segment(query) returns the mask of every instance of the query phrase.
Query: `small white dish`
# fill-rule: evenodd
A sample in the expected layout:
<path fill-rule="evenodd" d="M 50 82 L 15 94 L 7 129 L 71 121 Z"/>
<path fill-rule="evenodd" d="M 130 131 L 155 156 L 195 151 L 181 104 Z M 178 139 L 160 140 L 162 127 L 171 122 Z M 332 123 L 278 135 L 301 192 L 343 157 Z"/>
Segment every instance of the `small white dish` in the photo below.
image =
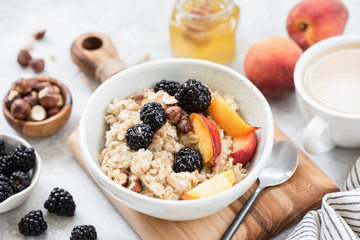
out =
<path fill-rule="evenodd" d="M 6 212 L 11 210 L 21 205 L 30 195 L 32 190 L 35 186 L 37 183 L 40 176 L 41 166 L 41 159 L 38 153 L 35 151 L 36 156 L 36 160 L 34 168 L 30 171 L 31 182 L 30 186 L 29 186 L 22 191 L 11 196 L 4 201 L 0 203 L 0 213 Z M 21 144 L 27 147 L 31 147 L 31 146 L 28 142 L 21 138 L 17 136 L 4 133 L 0 133 L 0 139 L 4 139 L 6 148 L 7 151 L 11 150 L 11 151 L 15 149 L 19 144 Z"/>
<path fill-rule="evenodd" d="M 102 188 L 116 199 L 131 208 L 148 215 L 163 219 L 176 221 L 185 220 L 191 220 L 208 216 L 223 209 L 247 191 L 253 184 L 266 164 L 272 148 L 274 134 L 272 113 L 267 101 L 257 88 L 247 79 L 236 71 L 222 65 L 202 60 L 188 59 L 167 59 L 141 64 L 127 69 L 116 74 L 102 84 L 92 95 L 85 108 L 80 121 L 79 130 L 79 140 L 82 156 L 87 167 Z M 236 185 L 227 190 L 215 195 L 200 199 L 183 201 L 165 200 L 153 198 L 134 192 L 117 184 L 101 171 L 99 163 L 99 155 L 104 147 L 106 126 L 104 118 L 110 102 L 116 97 L 123 99 L 144 88 L 153 88 L 155 83 L 163 79 L 175 80 L 181 83 L 191 78 L 198 80 L 210 87 L 213 91 L 218 90 L 223 94 L 231 94 L 239 105 L 242 115 L 249 124 L 261 127 L 257 132 L 258 138 L 258 144 L 254 155 L 248 167 L 248 176 Z"/>

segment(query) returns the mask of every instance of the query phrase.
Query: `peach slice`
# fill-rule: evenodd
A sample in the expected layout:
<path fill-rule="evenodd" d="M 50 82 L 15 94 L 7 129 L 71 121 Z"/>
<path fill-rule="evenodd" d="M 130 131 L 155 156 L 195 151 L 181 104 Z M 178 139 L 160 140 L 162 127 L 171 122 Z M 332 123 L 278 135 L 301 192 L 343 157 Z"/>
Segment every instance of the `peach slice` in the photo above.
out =
<path fill-rule="evenodd" d="M 203 159 L 203 163 L 211 162 L 211 167 L 216 167 L 215 159 L 220 155 L 221 151 L 221 144 L 220 135 L 218 130 L 214 123 L 213 123 L 207 118 L 200 114 L 192 113 L 190 117 L 194 132 L 198 137 L 198 145 Z"/>
<path fill-rule="evenodd" d="M 214 120 L 225 132 L 234 137 L 240 137 L 245 134 L 252 132 L 258 129 L 258 127 L 252 126 L 246 123 L 225 101 L 221 96 L 217 96 L 211 103 L 208 109 L 211 116 Z"/>
<path fill-rule="evenodd" d="M 256 132 L 252 132 L 247 134 L 240 137 L 234 139 L 233 146 L 233 151 L 230 155 L 234 160 L 235 163 L 239 163 L 244 164 L 248 162 L 251 158 L 255 150 L 257 143 Z"/>
<path fill-rule="evenodd" d="M 226 171 L 218 174 L 207 180 L 198 185 L 189 191 L 184 193 L 182 196 L 183 201 L 184 200 L 189 200 L 202 198 L 217 194 L 228 189 L 233 186 L 234 180 L 234 175 L 233 171 L 230 169 Z"/>

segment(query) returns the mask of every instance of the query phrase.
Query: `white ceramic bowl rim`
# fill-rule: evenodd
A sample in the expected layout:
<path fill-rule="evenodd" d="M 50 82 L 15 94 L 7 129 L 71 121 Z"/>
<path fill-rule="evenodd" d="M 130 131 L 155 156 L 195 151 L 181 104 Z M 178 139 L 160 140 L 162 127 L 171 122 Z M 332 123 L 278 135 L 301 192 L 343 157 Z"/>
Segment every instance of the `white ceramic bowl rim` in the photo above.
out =
<path fill-rule="evenodd" d="M 355 44 L 360 44 L 360 36 L 352 35 L 342 35 L 333 37 L 320 41 L 313 45 L 304 52 L 300 57 L 296 64 L 294 71 L 294 81 L 295 87 L 301 98 L 305 100 L 308 104 L 314 107 L 320 111 L 320 112 L 324 112 L 331 115 L 343 118 L 356 119 L 360 119 L 360 113 L 348 113 L 336 111 L 325 107 L 313 100 L 306 92 L 303 86 L 303 79 L 302 77 L 307 69 L 305 69 L 306 65 L 310 59 L 316 56 L 321 53 L 326 49 L 333 49 L 331 48 Z"/>
<path fill-rule="evenodd" d="M 40 176 L 41 168 L 41 159 L 39 154 L 35 151 L 36 157 L 36 161 L 35 166 L 33 170 L 31 181 L 31 184 L 21 192 L 14 194 L 8 198 L 4 201 L 0 203 L 0 209 L 4 206 L 8 204 L 16 198 L 20 198 L 22 197 L 32 190 L 38 181 Z M 27 147 L 32 147 L 27 141 L 17 136 L 0 132 L 0 139 L 3 136 L 7 138 L 11 138 L 15 140 L 19 144 L 21 144 Z"/>
<path fill-rule="evenodd" d="M 87 166 L 91 173 L 96 176 L 95 178 L 97 182 L 106 190 L 106 189 L 96 178 L 99 177 L 112 187 L 133 197 L 150 204 L 160 204 L 170 206 L 185 207 L 198 206 L 219 198 L 223 198 L 231 191 L 237 191 L 245 185 L 245 186 L 256 181 L 257 177 L 265 166 L 272 150 L 273 136 L 274 131 L 272 115 L 270 107 L 266 99 L 253 84 L 238 72 L 222 65 L 203 60 L 191 59 L 179 59 L 169 59 L 153 61 L 134 66 L 120 72 L 110 78 L 100 85 L 90 98 L 81 117 L 79 127 L 79 140 L 81 152 Z M 271 142 L 271 144 L 265 144 L 263 151 L 258 161 L 260 161 L 243 180 L 229 189 L 215 195 L 199 199 L 183 201 L 175 200 L 168 200 L 158 199 L 140 194 L 123 187 L 113 181 L 102 172 L 98 163 L 97 159 L 94 161 L 85 143 L 87 138 L 85 129 L 85 125 L 88 120 L 85 113 L 92 107 L 92 102 L 101 97 L 100 95 L 101 89 L 106 88 L 119 78 L 120 76 L 130 73 L 128 72 L 140 71 L 145 68 L 163 64 L 170 61 L 177 63 L 194 63 L 204 65 L 224 71 L 236 76 L 238 78 L 245 80 L 244 83 L 249 89 L 253 87 L 253 92 L 265 108 L 266 113 L 262 113 L 266 116 L 270 116 L 266 120 L 267 131 L 266 142 Z M 90 162 L 86 160 L 86 159 L 92 159 Z M 107 190 L 108 193 L 112 194 Z"/>

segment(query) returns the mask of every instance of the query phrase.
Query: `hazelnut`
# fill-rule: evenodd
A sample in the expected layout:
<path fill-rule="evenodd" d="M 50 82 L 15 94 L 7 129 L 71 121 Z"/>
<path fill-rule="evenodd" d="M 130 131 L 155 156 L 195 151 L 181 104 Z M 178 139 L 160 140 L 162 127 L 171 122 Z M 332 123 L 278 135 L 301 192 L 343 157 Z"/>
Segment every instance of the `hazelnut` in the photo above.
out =
<path fill-rule="evenodd" d="M 32 59 L 30 63 L 32 69 L 37 73 L 42 72 L 44 68 L 45 64 L 44 60 L 42 59 Z"/>
<path fill-rule="evenodd" d="M 177 127 L 177 131 L 180 133 L 185 133 L 189 132 L 192 128 L 192 126 L 188 120 L 184 119 L 182 120 L 179 122 L 178 121 Z"/>
<path fill-rule="evenodd" d="M 60 95 L 59 99 L 57 103 L 57 107 L 60 108 L 64 105 L 64 101 L 61 95 Z"/>
<path fill-rule="evenodd" d="M 60 113 L 60 108 L 54 107 L 56 108 L 51 108 L 47 110 L 47 116 L 50 117 L 56 115 L 59 111 Z"/>
<path fill-rule="evenodd" d="M 27 102 L 28 102 L 31 107 L 35 106 L 36 104 L 37 106 L 38 100 L 38 93 L 35 91 L 33 91 L 25 96 L 24 97 L 23 99 Z"/>
<path fill-rule="evenodd" d="M 17 60 L 19 64 L 23 67 L 25 67 L 29 65 L 31 60 L 32 60 L 32 58 L 30 54 L 27 50 L 23 49 L 18 53 L 18 55 Z"/>
<path fill-rule="evenodd" d="M 166 117 L 171 121 L 175 122 L 175 123 L 179 122 L 182 118 L 183 114 L 181 107 L 177 106 L 173 106 L 168 108 L 165 110 Z"/>
<path fill-rule="evenodd" d="M 55 88 L 52 86 L 48 86 L 43 89 L 38 93 L 38 97 L 40 104 L 44 107 L 48 108 L 52 108 L 57 107 L 57 105 L 60 100 L 61 95 L 59 93 L 56 88 Z"/>
<path fill-rule="evenodd" d="M 132 175 L 129 179 L 129 185 L 130 186 L 126 187 L 132 191 L 137 192 L 137 193 L 141 191 L 142 187 L 141 181 L 140 180 L 136 175 Z"/>
<path fill-rule="evenodd" d="M 42 106 L 40 105 L 36 105 L 32 107 L 30 113 L 30 119 L 34 121 L 41 121 L 45 119 L 47 115 L 46 112 L 45 108 Z"/>
<path fill-rule="evenodd" d="M 129 173 L 127 171 L 121 170 L 120 170 L 117 175 L 116 178 L 116 182 L 122 186 L 125 187 L 127 187 L 129 182 Z"/>
<path fill-rule="evenodd" d="M 43 30 L 32 34 L 35 39 L 38 40 L 42 39 L 43 38 L 45 34 L 45 30 Z"/>
<path fill-rule="evenodd" d="M 42 90 L 42 89 L 46 87 L 51 86 L 51 84 L 49 82 L 45 81 L 36 81 L 33 85 L 33 90 L 38 91 L 38 92 Z"/>
<path fill-rule="evenodd" d="M 12 90 L 14 90 L 18 92 L 19 94 L 24 95 L 25 95 L 31 92 L 32 90 L 32 84 L 33 82 L 27 79 L 21 78 L 20 77 L 12 86 Z"/>
<path fill-rule="evenodd" d="M 22 98 L 18 98 L 11 104 L 10 111 L 13 117 L 21 120 L 26 119 L 29 114 L 31 110 L 31 108 L 29 104 L 23 99 Z"/>
<path fill-rule="evenodd" d="M 134 94 L 134 96 L 130 99 L 133 99 L 135 101 L 140 101 L 144 99 L 146 96 L 147 98 L 148 92 L 146 89 L 142 89 L 144 90 L 141 90 Z"/>
<path fill-rule="evenodd" d="M 19 98 L 21 98 L 21 96 L 18 92 L 14 90 L 10 90 L 10 91 L 7 97 L 5 104 L 6 107 L 10 110 L 11 105 L 13 101 Z"/>

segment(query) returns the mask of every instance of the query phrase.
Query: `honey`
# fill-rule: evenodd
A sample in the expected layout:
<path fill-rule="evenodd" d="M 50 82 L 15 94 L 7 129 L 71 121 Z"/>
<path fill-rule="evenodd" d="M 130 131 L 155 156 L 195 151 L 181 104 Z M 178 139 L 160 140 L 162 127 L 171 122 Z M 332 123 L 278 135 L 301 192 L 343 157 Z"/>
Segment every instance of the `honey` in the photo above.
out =
<path fill-rule="evenodd" d="M 194 58 L 207 60 L 219 63 L 227 63 L 234 59 L 236 55 L 236 31 L 240 9 L 234 4 L 232 0 L 178 0 L 176 4 L 169 24 L 171 47 L 172 52 L 175 57 L 188 58 Z"/>

